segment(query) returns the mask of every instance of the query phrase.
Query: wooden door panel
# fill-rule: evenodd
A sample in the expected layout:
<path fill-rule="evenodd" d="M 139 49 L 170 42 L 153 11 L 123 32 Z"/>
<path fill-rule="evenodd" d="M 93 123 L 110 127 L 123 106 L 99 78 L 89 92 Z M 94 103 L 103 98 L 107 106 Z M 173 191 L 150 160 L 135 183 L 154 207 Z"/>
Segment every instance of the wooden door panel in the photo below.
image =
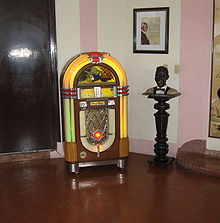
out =
<path fill-rule="evenodd" d="M 57 86 L 57 79 L 55 49 L 55 42 L 54 1 L 48 0 L 0 0 L 0 84 L 0 153 L 21 152 L 30 152 L 28 151 L 56 148 L 56 143 L 59 139 L 59 128 Z"/>

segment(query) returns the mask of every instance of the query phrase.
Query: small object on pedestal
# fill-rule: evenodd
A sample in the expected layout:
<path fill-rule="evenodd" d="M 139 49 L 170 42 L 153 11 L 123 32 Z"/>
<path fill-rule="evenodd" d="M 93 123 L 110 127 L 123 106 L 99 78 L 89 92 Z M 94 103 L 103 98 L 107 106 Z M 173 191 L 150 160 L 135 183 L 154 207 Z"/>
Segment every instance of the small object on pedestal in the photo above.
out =
<path fill-rule="evenodd" d="M 153 166 L 158 166 L 164 168 L 170 165 L 175 159 L 175 158 L 166 156 L 169 150 L 168 149 L 169 145 L 167 143 L 168 139 L 166 133 L 167 130 L 169 113 L 165 111 L 170 108 L 170 105 L 166 102 L 173 98 L 178 96 L 182 94 L 180 93 L 174 89 L 169 87 L 166 85 L 166 81 L 169 77 L 167 68 L 161 66 L 157 68 L 155 76 L 155 80 L 158 86 L 151 88 L 148 89 L 142 94 L 148 96 L 148 98 L 153 99 L 158 102 L 154 105 L 154 108 L 158 110 L 154 115 L 155 116 L 156 132 L 157 132 L 155 140 L 156 142 L 154 145 L 154 151 L 156 155 L 151 159 L 153 160 L 149 160 L 148 163 Z"/>

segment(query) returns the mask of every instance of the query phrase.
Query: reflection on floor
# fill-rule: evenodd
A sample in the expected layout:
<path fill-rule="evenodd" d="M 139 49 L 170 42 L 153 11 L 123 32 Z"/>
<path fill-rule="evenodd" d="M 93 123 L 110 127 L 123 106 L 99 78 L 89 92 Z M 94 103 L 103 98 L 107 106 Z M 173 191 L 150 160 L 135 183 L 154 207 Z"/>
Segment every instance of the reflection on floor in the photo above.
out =
<path fill-rule="evenodd" d="M 206 150 L 206 144 L 204 140 L 193 140 L 186 143 L 178 150 L 177 155 L 177 163 L 181 166 L 185 168 L 193 171 L 197 173 L 205 174 L 213 176 L 217 176 L 220 177 L 220 152 L 216 151 Z"/>
<path fill-rule="evenodd" d="M 85 168 L 81 168 L 78 175 L 67 173 L 63 159 L 28 161 L 5 163 L 0 164 L 0 214 L 2 223 L 95 223 L 162 223 L 220 223 L 220 178 L 193 173 L 177 166 L 175 161 L 168 169 L 149 168 L 146 162 L 150 157 L 145 155 L 131 153 L 128 162 L 126 169 L 121 170 L 114 166 Z"/>

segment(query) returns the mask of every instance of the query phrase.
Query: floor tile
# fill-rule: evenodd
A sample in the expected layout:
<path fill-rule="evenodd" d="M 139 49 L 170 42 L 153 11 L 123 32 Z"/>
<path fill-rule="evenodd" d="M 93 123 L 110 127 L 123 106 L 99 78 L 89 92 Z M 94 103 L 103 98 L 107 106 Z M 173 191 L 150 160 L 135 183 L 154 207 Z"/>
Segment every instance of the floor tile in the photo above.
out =
<path fill-rule="evenodd" d="M 5 207 L 1 205 L 0 207 L 0 211 L 1 221 L 3 223 L 37 223 L 45 223 L 47 222 L 43 219 L 32 215 L 28 213 L 17 209 L 6 207 Z"/>
<path fill-rule="evenodd" d="M 69 222 L 86 223 L 135 223 L 144 223 L 148 222 L 157 223 L 208 223 L 219 223 L 220 203 L 220 178 L 197 174 L 183 169 L 174 163 L 169 168 L 165 169 L 151 167 L 146 163 L 150 156 L 132 153 L 129 156 L 128 163 L 125 169 L 119 169 L 116 165 L 112 166 L 81 168 L 79 174 L 69 173 L 63 159 L 44 160 L 34 161 L 27 161 L 0 164 L 0 210 L 1 222 L 6 223 L 65 223 Z"/>

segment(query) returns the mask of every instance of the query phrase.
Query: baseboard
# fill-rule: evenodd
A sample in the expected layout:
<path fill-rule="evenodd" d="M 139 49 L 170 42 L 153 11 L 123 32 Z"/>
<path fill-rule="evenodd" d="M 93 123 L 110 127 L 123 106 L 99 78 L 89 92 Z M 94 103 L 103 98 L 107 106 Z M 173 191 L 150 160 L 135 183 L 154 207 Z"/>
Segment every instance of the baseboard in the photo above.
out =
<path fill-rule="evenodd" d="M 42 151 L 38 152 L 24 153 L 9 154 L 5 155 L 4 154 L 0 156 L 0 163 L 4 163 L 18 161 L 36 160 L 41 159 L 49 159 L 50 157 L 50 151 Z"/>

